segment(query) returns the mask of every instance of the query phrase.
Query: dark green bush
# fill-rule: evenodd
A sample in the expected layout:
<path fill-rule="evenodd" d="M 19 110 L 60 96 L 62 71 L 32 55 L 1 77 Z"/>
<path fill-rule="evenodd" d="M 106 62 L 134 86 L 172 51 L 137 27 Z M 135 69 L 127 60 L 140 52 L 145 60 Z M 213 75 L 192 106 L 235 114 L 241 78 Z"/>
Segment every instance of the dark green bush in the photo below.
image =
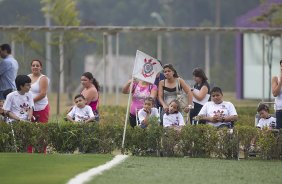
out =
<path fill-rule="evenodd" d="M 10 127 L 7 123 L 1 122 L 0 123 L 0 151 L 4 152 L 15 151 L 16 147 L 15 146 L 13 137 L 12 132 L 11 125 Z"/>

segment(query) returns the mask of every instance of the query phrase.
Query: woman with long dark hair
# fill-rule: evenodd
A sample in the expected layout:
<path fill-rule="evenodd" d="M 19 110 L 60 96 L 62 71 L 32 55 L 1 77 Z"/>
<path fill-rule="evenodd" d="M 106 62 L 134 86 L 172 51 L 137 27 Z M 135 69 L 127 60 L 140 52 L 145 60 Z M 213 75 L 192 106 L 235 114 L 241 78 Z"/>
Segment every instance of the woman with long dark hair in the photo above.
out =
<path fill-rule="evenodd" d="M 160 103 L 161 103 L 164 112 L 168 112 L 170 102 L 173 100 L 177 99 L 178 93 L 177 95 L 177 91 L 183 90 L 186 94 L 187 96 L 188 102 L 187 106 L 183 109 L 185 112 L 189 112 L 189 110 L 193 108 L 191 88 L 183 79 L 178 76 L 177 72 L 173 66 L 172 64 L 167 64 L 163 66 L 163 71 L 165 78 L 165 79 L 160 81 L 159 83 L 158 90 L 158 97 Z"/>
<path fill-rule="evenodd" d="M 81 93 L 85 98 L 86 102 L 87 100 L 87 105 L 89 105 L 92 109 L 93 112 L 95 116 L 95 120 L 98 121 L 99 121 L 99 114 L 98 110 L 99 98 L 99 93 L 100 87 L 98 81 L 93 77 L 92 73 L 88 72 L 86 72 L 82 74 L 81 79 L 81 83 L 83 87 L 83 89 Z"/>
<path fill-rule="evenodd" d="M 209 95 L 210 91 L 210 86 L 208 82 L 207 83 L 208 78 L 206 76 L 204 72 L 201 68 L 195 68 L 193 71 L 193 78 L 195 82 L 195 83 L 192 89 L 191 90 L 193 95 L 194 101 L 193 99 L 194 107 L 195 108 L 190 111 L 190 122 L 192 125 L 193 117 L 197 116 L 204 104 L 203 100 L 204 100 L 207 95 Z M 199 123 L 204 123 L 200 121 L 199 121 Z"/>

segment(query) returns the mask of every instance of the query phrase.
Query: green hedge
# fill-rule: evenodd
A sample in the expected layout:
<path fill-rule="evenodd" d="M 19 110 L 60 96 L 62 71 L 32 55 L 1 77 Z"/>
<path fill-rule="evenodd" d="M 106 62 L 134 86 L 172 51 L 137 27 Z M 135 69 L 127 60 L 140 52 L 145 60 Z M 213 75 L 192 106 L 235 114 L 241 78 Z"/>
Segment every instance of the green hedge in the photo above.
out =
<path fill-rule="evenodd" d="M 250 149 L 251 141 L 253 137 L 257 137 L 256 143 L 259 157 L 263 159 L 281 159 L 282 147 L 282 136 L 281 131 L 273 132 L 265 130 L 261 131 L 254 127 L 238 125 L 234 127 L 233 132 L 227 129 L 217 129 L 211 126 L 204 125 L 190 126 L 186 126 L 180 131 L 169 128 L 165 129 L 152 121 L 146 130 L 139 127 L 133 128 L 128 126 L 125 141 L 125 152 L 144 156 L 150 155 L 161 156 L 178 156 L 201 157 L 212 157 L 234 159 L 238 158 L 239 149 L 247 159 Z M 46 146 L 50 147 L 55 151 L 59 153 L 72 153 L 79 148 L 79 152 L 88 153 L 110 153 L 116 150 L 121 150 L 121 146 L 123 131 L 123 127 L 122 123 L 100 123 L 76 124 L 63 121 L 59 123 L 51 122 L 47 124 L 31 123 L 21 122 L 11 125 L 4 123 L 0 123 L 0 152 L 15 152 L 15 143 L 18 152 L 26 152 L 27 146 L 33 145 L 36 151 L 42 152 Z M 14 131 L 14 137 L 12 133 L 12 127 Z"/>

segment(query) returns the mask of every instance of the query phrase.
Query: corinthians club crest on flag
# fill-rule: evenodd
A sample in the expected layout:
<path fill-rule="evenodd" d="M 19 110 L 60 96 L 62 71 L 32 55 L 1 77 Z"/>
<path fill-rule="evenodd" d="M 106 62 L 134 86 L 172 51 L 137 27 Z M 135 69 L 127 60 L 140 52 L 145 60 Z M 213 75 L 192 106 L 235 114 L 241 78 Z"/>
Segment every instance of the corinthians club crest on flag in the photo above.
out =
<path fill-rule="evenodd" d="M 152 76 L 154 74 L 154 70 L 153 65 L 157 63 L 155 61 L 154 63 L 152 59 L 148 59 L 148 61 L 145 57 L 144 62 L 142 73 L 145 78 Z"/>
<path fill-rule="evenodd" d="M 136 55 L 134 67 L 133 72 L 133 77 L 150 83 L 154 83 L 156 76 L 159 72 L 163 70 L 163 69 L 159 61 L 156 59 L 138 50 L 137 49 Z"/>

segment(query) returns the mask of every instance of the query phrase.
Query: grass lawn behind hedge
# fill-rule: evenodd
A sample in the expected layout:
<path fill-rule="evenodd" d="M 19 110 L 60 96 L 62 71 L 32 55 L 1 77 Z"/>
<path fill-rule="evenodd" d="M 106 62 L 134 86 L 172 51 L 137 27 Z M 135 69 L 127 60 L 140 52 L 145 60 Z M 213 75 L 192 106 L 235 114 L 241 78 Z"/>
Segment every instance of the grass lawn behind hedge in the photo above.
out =
<path fill-rule="evenodd" d="M 89 184 L 109 184 L 113 183 L 118 184 L 185 184 L 258 184 L 282 184 L 282 161 L 276 161 L 246 160 L 222 160 L 216 159 L 194 158 L 185 158 L 143 157 L 136 157 L 132 156 L 119 165 L 101 175 L 94 178 Z"/>
<path fill-rule="evenodd" d="M 48 155 L 40 154 L 34 154 L 12 153 L 0 153 L 0 172 L 1 184 L 41 184 L 62 184 L 67 183 L 67 181 L 79 173 L 102 164 L 112 159 L 113 157 L 112 155 L 82 154 L 46 154 Z"/>

